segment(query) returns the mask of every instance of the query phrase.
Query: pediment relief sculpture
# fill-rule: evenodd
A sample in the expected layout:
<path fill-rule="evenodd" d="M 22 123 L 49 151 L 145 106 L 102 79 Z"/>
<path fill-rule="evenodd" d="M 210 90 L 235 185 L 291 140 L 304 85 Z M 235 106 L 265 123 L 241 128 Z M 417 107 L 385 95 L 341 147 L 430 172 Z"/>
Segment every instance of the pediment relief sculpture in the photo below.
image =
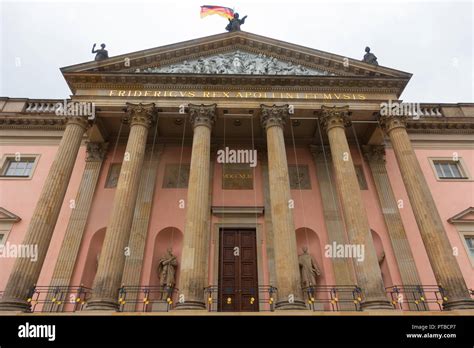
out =
<path fill-rule="evenodd" d="M 239 51 L 233 52 L 206 57 L 202 57 L 194 60 L 186 60 L 181 63 L 160 67 L 151 67 L 143 69 L 136 69 L 135 73 L 171 73 L 194 74 L 238 74 L 261 75 L 306 75 L 310 76 L 321 75 L 334 75 L 333 73 L 309 68 L 289 62 L 281 61 L 274 57 L 270 57 L 263 54 L 256 54 Z"/>

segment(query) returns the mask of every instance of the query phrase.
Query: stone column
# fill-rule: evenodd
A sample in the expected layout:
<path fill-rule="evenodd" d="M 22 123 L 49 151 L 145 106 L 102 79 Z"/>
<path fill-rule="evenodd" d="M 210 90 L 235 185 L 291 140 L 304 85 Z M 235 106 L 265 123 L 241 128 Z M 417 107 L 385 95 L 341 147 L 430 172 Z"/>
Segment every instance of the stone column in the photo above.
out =
<path fill-rule="evenodd" d="M 98 179 L 107 148 L 108 143 L 101 143 L 87 142 L 87 154 L 85 167 L 77 194 L 75 200 L 75 206 L 71 213 L 59 254 L 53 273 L 50 286 L 69 286 L 84 232 Z M 47 302 L 45 306 L 51 303 Z"/>
<path fill-rule="evenodd" d="M 320 146 L 310 145 L 310 151 L 313 156 L 315 162 L 319 187 L 321 194 L 321 199 L 323 210 L 324 220 L 328 235 L 330 246 L 334 243 L 338 245 L 343 245 L 347 244 L 347 237 L 344 230 L 344 224 L 341 217 L 340 208 L 338 202 L 338 195 L 332 173 L 332 160 L 329 146 Z M 351 258 L 341 258 L 333 257 L 332 262 L 335 277 L 336 285 L 355 285 L 356 283 Z M 349 303 L 346 309 L 355 308 L 353 304 Z M 341 303 L 340 305 L 346 305 Z"/>
<path fill-rule="evenodd" d="M 329 245 L 348 245 L 348 239 L 344 227 L 344 222 L 342 217 L 338 194 L 334 180 L 332 159 L 330 147 L 326 145 L 320 146 L 310 145 L 310 150 L 313 156 L 316 166 L 317 180 L 321 195 L 321 201 L 323 209 L 324 220 L 328 235 Z M 331 257 L 336 285 L 357 285 L 352 259 L 347 257 Z M 338 305 L 340 310 L 347 311 L 354 311 L 353 295 L 349 292 L 340 292 L 338 295 L 339 301 Z"/>
<path fill-rule="evenodd" d="M 55 157 L 43 186 L 40 196 L 34 211 L 25 237 L 22 244 L 27 245 L 37 246 L 38 254 L 37 261 L 33 262 L 28 258 L 17 258 L 7 284 L 3 297 L 0 301 L 0 311 L 7 310 L 18 311 L 30 308 L 27 300 L 31 290 L 35 286 L 40 274 L 59 214 L 81 143 L 84 133 L 88 126 L 87 118 L 83 117 L 69 117 L 66 127 Z"/>
<path fill-rule="evenodd" d="M 467 309 L 474 309 L 474 300 L 471 299 L 465 282 L 459 266 L 455 258 L 448 238 L 444 229 L 442 221 L 433 198 L 410 141 L 405 125 L 406 116 L 380 116 L 380 125 L 386 132 L 390 138 L 402 177 L 414 214 L 422 239 L 438 284 L 447 291 L 447 300 L 442 304 L 446 310 Z"/>
<path fill-rule="evenodd" d="M 293 217 L 293 213 L 290 208 L 290 189 L 288 167 L 283 132 L 283 127 L 289 118 L 288 105 L 276 106 L 261 105 L 261 121 L 267 136 L 268 163 L 272 224 L 276 274 L 276 283 L 278 300 L 275 304 L 275 309 L 306 309 L 303 299 L 302 293 L 295 232 Z"/>
<path fill-rule="evenodd" d="M 379 200 L 383 215 L 395 256 L 402 281 L 402 285 L 421 285 L 421 281 L 413 257 L 402 220 L 396 199 L 392 189 L 385 164 L 385 145 L 364 145 L 362 148 L 370 168 Z M 407 304 L 411 310 L 416 310 L 417 306 L 412 301 Z M 405 297 L 410 296 L 406 300 L 417 300 L 409 294 L 405 294 Z"/>
<path fill-rule="evenodd" d="M 350 125 L 349 112 L 348 107 L 323 107 L 320 121 L 328 136 L 332 157 L 336 184 L 339 194 L 344 220 L 349 241 L 354 246 L 363 246 L 365 251 L 363 261 L 353 260 L 358 285 L 363 289 L 364 297 L 361 306 L 363 310 L 386 309 L 393 309 L 386 295 L 368 220 L 354 167 L 345 133 L 344 127 Z"/>
<path fill-rule="evenodd" d="M 421 283 L 413 256 L 402 221 L 397 202 L 392 189 L 386 168 L 385 161 L 385 145 L 364 145 L 363 150 L 364 154 L 369 164 L 384 218 L 385 224 L 387 228 L 401 277 L 402 285 L 421 285 Z M 409 302 L 409 308 L 413 310 L 418 308 L 413 302 Z M 406 300 L 416 300 L 410 297 Z M 412 296 L 408 294 L 404 296 Z"/>
<path fill-rule="evenodd" d="M 128 245 L 130 249 L 130 255 L 126 257 L 122 278 L 122 284 L 129 286 L 140 286 L 140 279 L 143 265 L 145 248 L 146 243 L 150 217 L 153 204 L 153 198 L 155 191 L 155 187 L 159 162 L 159 158 L 163 149 L 163 144 L 155 148 L 152 155 L 151 151 L 147 151 L 142 173 L 141 172 L 137 199 L 131 228 L 130 239 Z M 132 303 L 138 298 L 138 293 L 131 293 L 127 295 L 127 301 L 123 308 L 125 312 L 135 311 L 136 303 Z M 156 270 L 151 271 L 156 275 Z"/>
<path fill-rule="evenodd" d="M 140 173 L 143 169 L 144 157 L 148 132 L 155 112 L 154 103 L 148 104 L 133 104 L 127 103 L 127 114 L 123 121 L 130 124 L 130 132 L 122 165 L 107 229 L 99 261 L 97 273 L 94 280 L 92 296 L 87 305 L 86 310 L 116 310 L 118 306 L 118 290 L 121 285 L 122 276 L 125 260 L 125 248 L 128 247 L 133 216 L 137 197 L 140 178 Z M 135 251 L 129 250 L 130 254 Z"/>
<path fill-rule="evenodd" d="M 180 274 L 179 291 L 179 300 L 175 309 L 179 310 L 192 309 L 204 310 L 206 307 L 204 299 L 204 289 L 208 282 L 209 227 L 209 206 L 210 144 L 212 127 L 216 118 L 216 104 L 208 105 L 197 105 L 189 104 L 189 111 L 191 122 L 194 128 L 190 172 L 186 205 L 186 218 Z"/>
<path fill-rule="evenodd" d="M 275 258 L 274 247 L 274 237 L 272 223 L 273 219 L 271 213 L 270 191 L 268 161 L 267 154 L 268 152 L 266 148 L 261 148 L 263 149 L 258 149 L 259 153 L 261 170 L 262 172 L 262 179 L 264 198 L 264 208 L 265 234 L 266 246 L 268 269 L 269 277 L 269 281 L 268 285 L 275 286 L 276 282 Z"/>

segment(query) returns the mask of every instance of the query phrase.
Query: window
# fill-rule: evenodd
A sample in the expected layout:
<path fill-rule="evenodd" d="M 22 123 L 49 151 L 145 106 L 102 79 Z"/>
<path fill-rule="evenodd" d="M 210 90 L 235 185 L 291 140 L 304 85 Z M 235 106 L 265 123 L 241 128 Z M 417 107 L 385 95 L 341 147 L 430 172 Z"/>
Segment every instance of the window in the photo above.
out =
<path fill-rule="evenodd" d="M 466 244 L 468 248 L 469 254 L 472 259 L 474 259 L 474 235 L 466 235 L 464 236 L 466 243 Z"/>
<path fill-rule="evenodd" d="M 454 225 L 460 235 L 460 239 L 470 260 L 472 266 L 474 269 L 474 207 L 469 207 L 448 219 L 448 222 Z"/>
<path fill-rule="evenodd" d="M 2 207 L 0 207 L 0 245 L 1 245 L 5 244 L 13 227 L 14 223 L 15 223 L 21 220 L 21 218 L 13 213 Z"/>
<path fill-rule="evenodd" d="M 37 161 L 38 156 L 22 156 L 18 158 L 11 155 L 6 155 L 3 160 L 3 164 L 1 168 L 0 175 L 3 178 L 31 178 Z"/>
<path fill-rule="evenodd" d="M 437 175 L 439 179 L 466 179 L 467 177 L 463 173 L 459 161 L 445 160 L 436 160 L 433 161 L 436 171 Z"/>

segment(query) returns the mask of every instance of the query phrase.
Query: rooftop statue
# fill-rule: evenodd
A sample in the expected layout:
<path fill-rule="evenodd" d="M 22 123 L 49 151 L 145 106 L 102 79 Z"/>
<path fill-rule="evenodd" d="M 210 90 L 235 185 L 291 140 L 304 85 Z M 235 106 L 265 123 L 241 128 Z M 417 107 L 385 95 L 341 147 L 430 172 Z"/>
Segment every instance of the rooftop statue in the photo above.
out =
<path fill-rule="evenodd" d="M 374 54 L 370 52 L 370 48 L 368 47 L 366 47 L 365 50 L 366 53 L 363 58 L 363 61 L 370 64 L 377 65 L 378 65 L 377 58 Z"/>
<path fill-rule="evenodd" d="M 229 19 L 229 22 L 225 29 L 230 32 L 238 31 L 242 30 L 239 27 L 245 23 L 245 18 L 246 20 L 247 16 L 245 16 L 241 19 L 239 19 L 239 14 L 235 12 L 234 17 L 235 18 Z"/>
<path fill-rule="evenodd" d="M 101 49 L 99 49 L 95 50 L 96 44 L 94 43 L 92 50 L 93 55 L 96 52 L 95 61 L 99 61 L 104 60 L 108 58 L 108 52 L 109 51 L 105 50 L 106 45 L 103 42 L 101 45 Z"/>

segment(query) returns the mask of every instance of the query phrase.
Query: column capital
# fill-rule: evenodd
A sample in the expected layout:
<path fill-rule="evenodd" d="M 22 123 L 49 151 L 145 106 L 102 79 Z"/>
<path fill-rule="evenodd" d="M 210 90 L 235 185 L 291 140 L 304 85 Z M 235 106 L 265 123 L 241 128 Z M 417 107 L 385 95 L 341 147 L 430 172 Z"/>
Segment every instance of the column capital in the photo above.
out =
<path fill-rule="evenodd" d="M 387 134 L 391 132 L 393 129 L 398 128 L 406 128 L 406 124 L 407 116 L 403 115 L 379 115 L 378 119 L 381 127 Z"/>
<path fill-rule="evenodd" d="M 328 161 L 332 161 L 331 151 L 329 146 L 327 145 L 309 145 L 309 149 L 310 151 L 313 155 L 315 159 L 319 161 L 323 161 L 327 160 Z"/>
<path fill-rule="evenodd" d="M 100 142 L 87 142 L 86 145 L 86 161 L 89 162 L 101 162 L 105 157 L 107 151 L 108 145 L 108 143 Z"/>
<path fill-rule="evenodd" d="M 386 162 L 385 157 L 385 146 L 383 145 L 363 145 L 362 147 L 362 151 L 364 156 L 369 162 L 384 163 Z"/>
<path fill-rule="evenodd" d="M 261 121 L 263 128 L 267 129 L 273 126 L 278 126 L 283 128 L 289 118 L 289 105 L 287 104 L 281 105 L 277 105 L 273 104 L 272 106 L 264 105 L 266 104 L 261 104 Z"/>
<path fill-rule="evenodd" d="M 191 123 L 194 128 L 198 126 L 205 126 L 211 129 L 216 119 L 216 110 L 217 104 L 212 104 L 188 104 L 188 112 L 190 116 Z"/>
<path fill-rule="evenodd" d="M 155 103 L 150 103 L 146 104 L 140 103 L 136 104 L 126 102 L 126 114 L 121 121 L 126 124 L 130 124 L 130 126 L 137 125 L 141 125 L 147 128 L 149 128 L 154 120 L 156 112 Z"/>
<path fill-rule="evenodd" d="M 72 124 L 77 125 L 83 128 L 85 132 L 89 127 L 90 127 L 92 123 L 87 117 L 81 116 L 70 116 L 66 117 L 66 127 Z"/>
<path fill-rule="evenodd" d="M 321 108 L 322 112 L 319 118 L 320 123 L 323 128 L 328 132 L 331 128 L 335 127 L 339 127 L 343 128 L 351 125 L 349 106 L 339 107 L 335 106 L 331 107 L 323 105 Z"/>

